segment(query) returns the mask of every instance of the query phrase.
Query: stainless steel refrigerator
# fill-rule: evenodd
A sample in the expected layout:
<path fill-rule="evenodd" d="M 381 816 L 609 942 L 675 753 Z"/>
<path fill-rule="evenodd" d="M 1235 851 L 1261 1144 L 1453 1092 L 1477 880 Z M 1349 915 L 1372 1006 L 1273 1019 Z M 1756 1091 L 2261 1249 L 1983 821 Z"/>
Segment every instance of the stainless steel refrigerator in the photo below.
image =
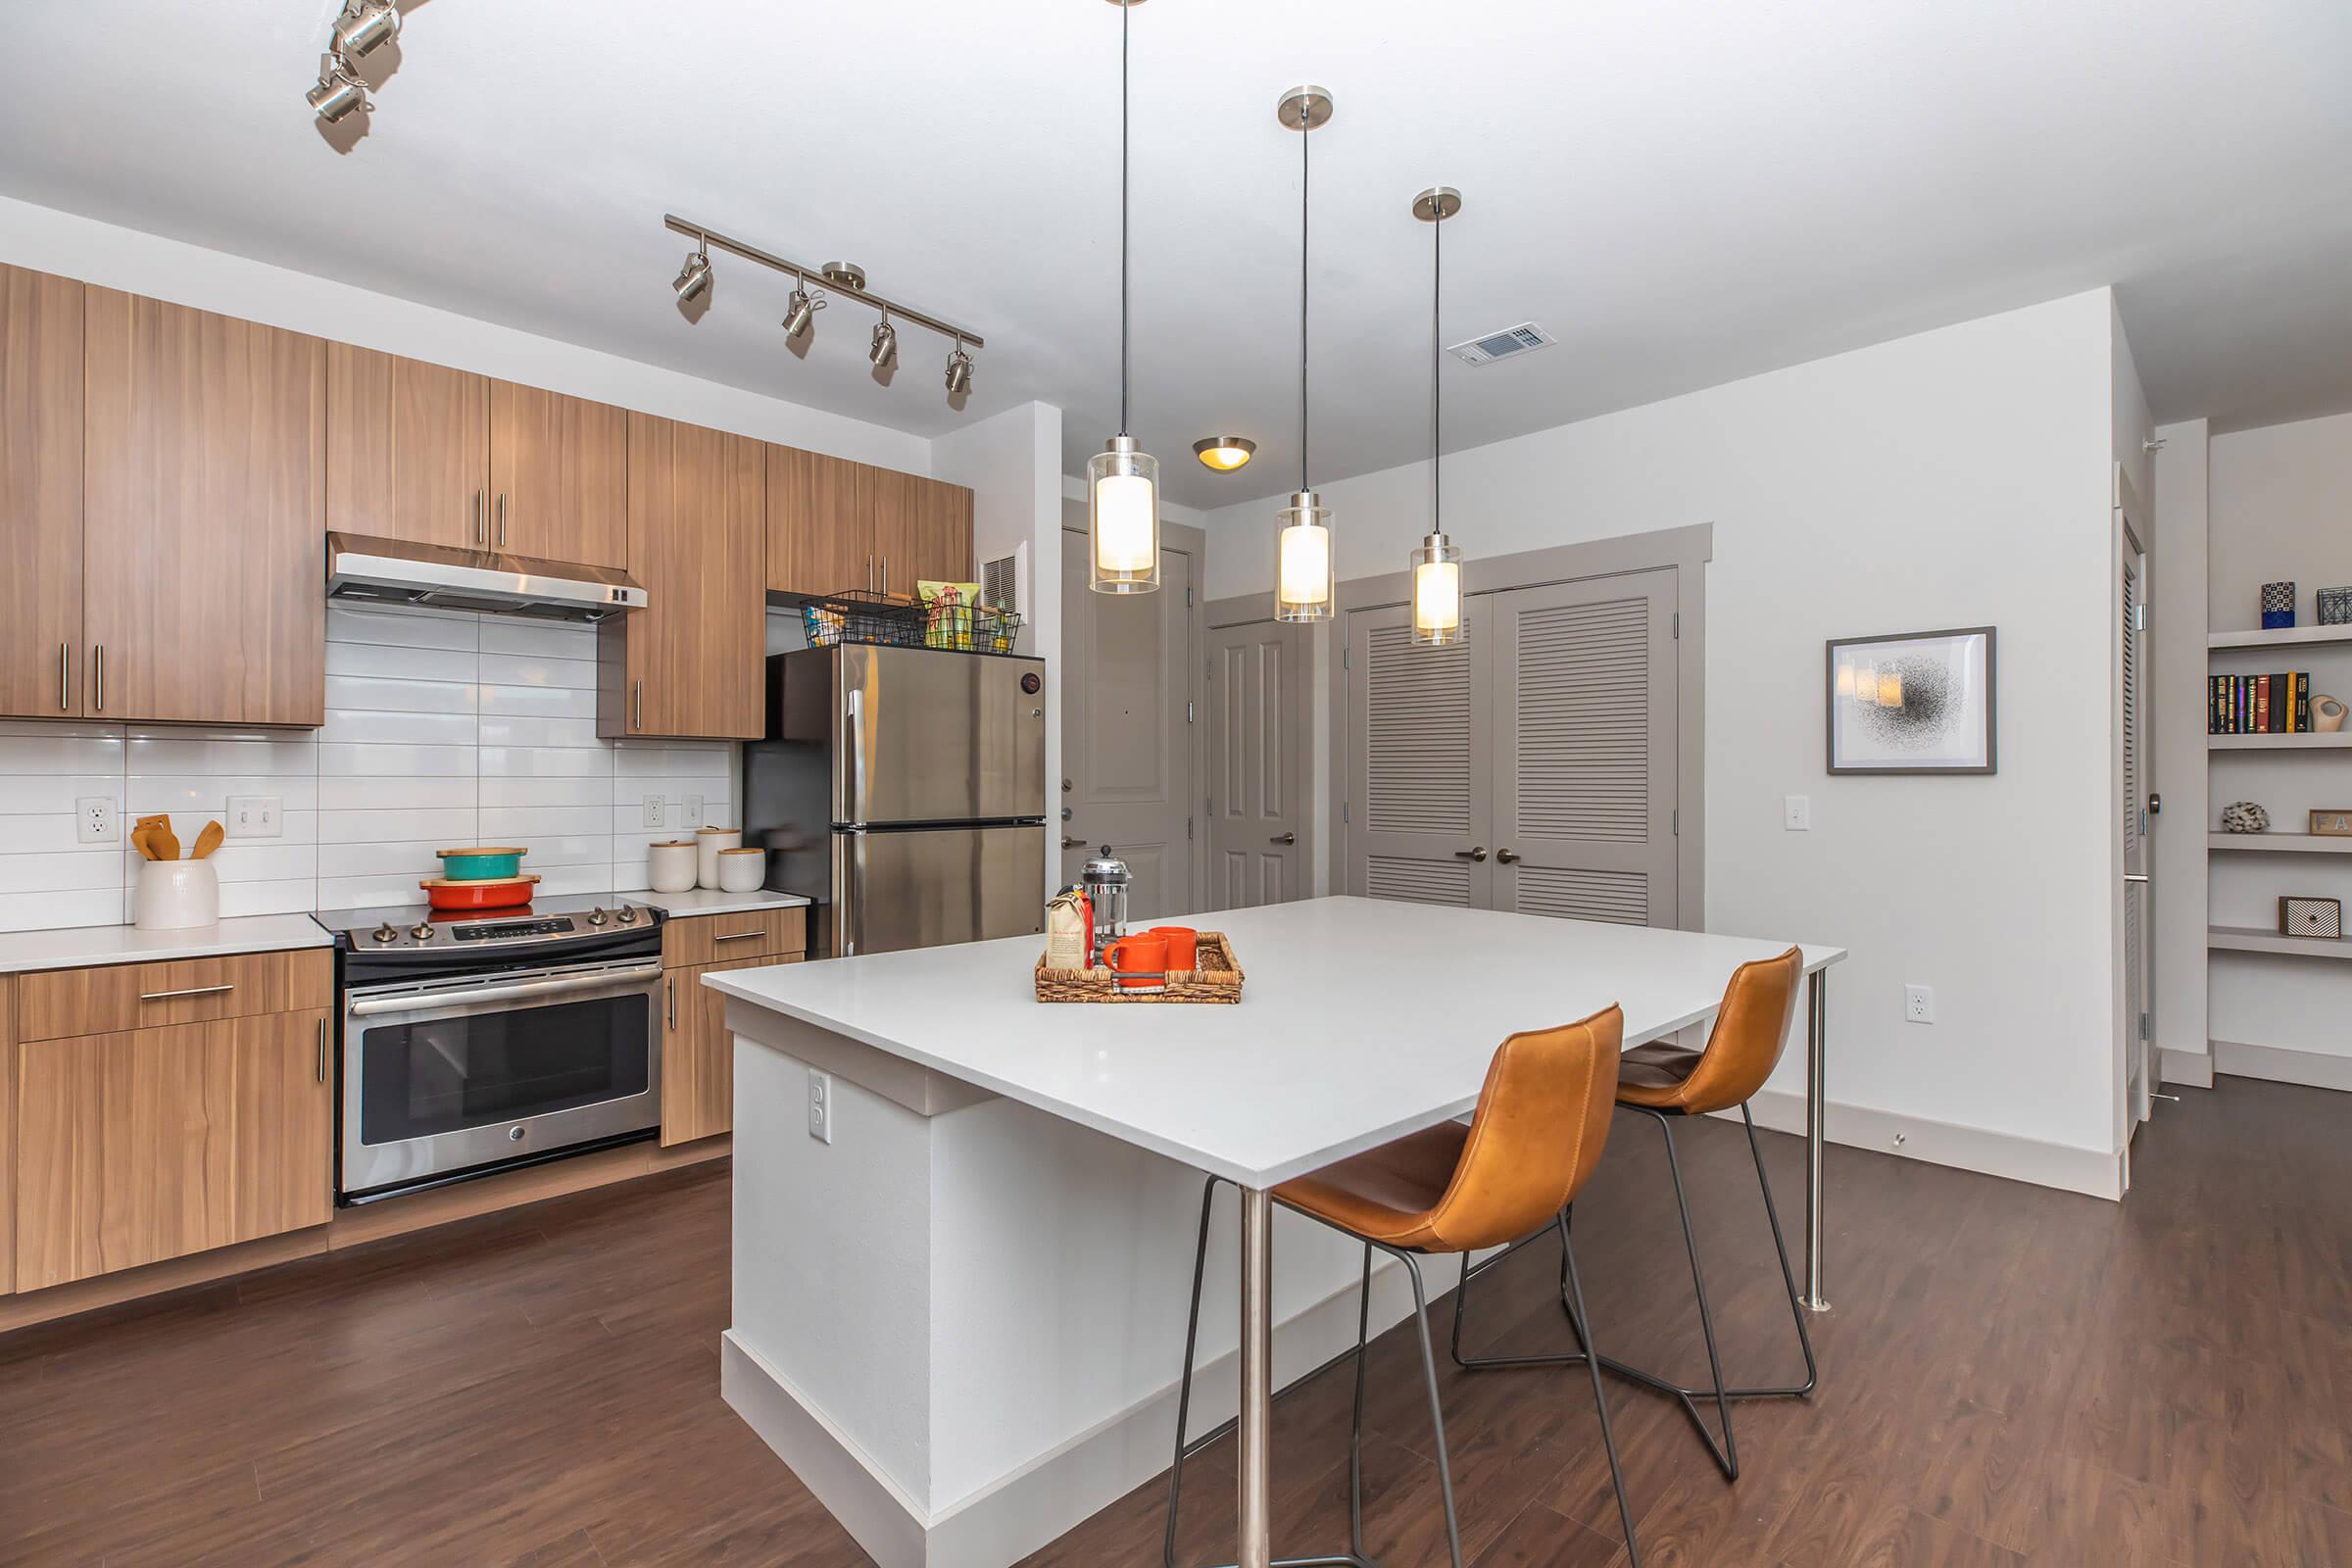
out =
<path fill-rule="evenodd" d="M 742 793 L 745 843 L 769 849 L 767 887 L 815 900 L 812 956 L 851 956 L 1042 932 L 1046 858 L 1045 685 L 1042 660 L 911 648 L 848 645 L 772 656 L 768 661 L 766 739 L 744 746 Z"/>

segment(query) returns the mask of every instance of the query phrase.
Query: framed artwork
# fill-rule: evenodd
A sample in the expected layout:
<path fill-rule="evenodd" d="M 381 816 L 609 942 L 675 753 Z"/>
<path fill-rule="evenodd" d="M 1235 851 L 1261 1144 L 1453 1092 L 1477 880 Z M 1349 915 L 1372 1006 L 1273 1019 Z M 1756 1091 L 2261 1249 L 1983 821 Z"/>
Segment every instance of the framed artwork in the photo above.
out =
<path fill-rule="evenodd" d="M 1978 627 L 1878 637 L 1831 640 L 1827 645 L 1827 769 L 1833 774 L 1991 774 L 1996 772 L 1995 628 Z"/>

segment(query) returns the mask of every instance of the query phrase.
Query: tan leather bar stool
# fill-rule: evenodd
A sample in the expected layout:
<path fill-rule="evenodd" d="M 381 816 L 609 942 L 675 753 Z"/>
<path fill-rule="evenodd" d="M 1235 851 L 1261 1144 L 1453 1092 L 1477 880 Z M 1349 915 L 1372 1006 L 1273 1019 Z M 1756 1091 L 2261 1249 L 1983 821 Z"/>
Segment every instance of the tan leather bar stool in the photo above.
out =
<path fill-rule="evenodd" d="M 1536 1230 L 1505 1251 L 1465 1270 L 1456 1297 L 1451 1354 L 1465 1368 L 1564 1364 L 1590 1360 L 1611 1373 L 1679 1399 L 1726 1478 L 1737 1480 L 1739 1465 L 1729 1407 L 1734 1400 L 1809 1396 L 1819 1381 L 1817 1365 L 1748 1102 L 1765 1083 L 1780 1058 L 1794 1007 L 1802 962 L 1798 948 L 1743 965 L 1733 974 L 1703 1052 L 1657 1041 L 1624 1054 L 1616 1095 L 1618 1105 L 1656 1118 L 1665 1141 L 1713 1382 L 1709 1388 L 1690 1388 L 1591 1350 L 1581 1306 L 1562 1297 L 1582 1352 L 1578 1355 L 1463 1357 L 1459 1348 L 1469 1281 L 1544 1233 Z M 1793 1386 L 1728 1388 L 1723 1379 L 1709 1304 L 1672 1129 L 1673 1119 L 1736 1107 L 1741 1112 L 1806 1368 L 1805 1381 Z M 1714 1401 L 1723 1433 L 1720 1442 L 1707 1428 L 1694 1401 Z"/>
<path fill-rule="evenodd" d="M 1563 1243 L 1563 1298 L 1581 1325 L 1583 1302 L 1566 1222 L 1567 1209 L 1598 1162 L 1609 1130 L 1623 1033 L 1623 1013 L 1615 1005 L 1576 1024 L 1513 1035 L 1494 1053 L 1471 1124 L 1447 1121 L 1277 1187 L 1275 1200 L 1364 1244 L 1349 1466 L 1350 1544 L 1347 1554 L 1284 1560 L 1277 1568 L 1377 1568 L 1365 1554 L 1362 1536 L 1361 1444 L 1372 1253 L 1377 1250 L 1401 1260 L 1410 1275 L 1452 1565 L 1462 1568 L 1461 1548 L 1419 1256 L 1501 1246 L 1540 1227 L 1557 1230 Z M 1217 1178 L 1204 1187 L 1162 1560 L 1172 1568 L 1185 1458 L 1233 1430 L 1231 1421 L 1188 1444 L 1186 1435 L 1210 1213 Z M 1598 1364 L 1587 1363 L 1632 1563 L 1639 1560 Z"/>

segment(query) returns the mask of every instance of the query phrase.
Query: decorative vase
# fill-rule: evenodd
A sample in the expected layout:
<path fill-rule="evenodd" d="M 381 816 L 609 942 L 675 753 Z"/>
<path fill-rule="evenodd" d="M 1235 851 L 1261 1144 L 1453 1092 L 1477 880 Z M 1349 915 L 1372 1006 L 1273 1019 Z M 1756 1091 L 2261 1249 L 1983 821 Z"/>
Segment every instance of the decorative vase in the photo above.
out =
<path fill-rule="evenodd" d="M 219 921 L 219 885 L 217 869 L 209 858 L 144 861 L 140 864 L 136 883 L 134 924 L 139 930 L 181 929 L 213 925 Z"/>
<path fill-rule="evenodd" d="M 2261 626 L 2265 629 L 2285 629 L 2295 626 L 2296 584 L 2290 581 L 2264 584 L 2260 592 Z"/>

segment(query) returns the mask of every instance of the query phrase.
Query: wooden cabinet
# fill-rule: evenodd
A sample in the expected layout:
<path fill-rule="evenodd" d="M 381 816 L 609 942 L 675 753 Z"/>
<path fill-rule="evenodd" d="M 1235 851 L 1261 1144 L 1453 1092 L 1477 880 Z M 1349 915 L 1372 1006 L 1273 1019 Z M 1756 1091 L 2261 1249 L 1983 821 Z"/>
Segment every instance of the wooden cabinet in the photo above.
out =
<path fill-rule="evenodd" d="M 0 975 L 0 1297 L 13 1293 L 15 1287 L 16 1128 L 15 1095 L 17 1080 L 16 1048 L 13 1033 L 13 976 Z"/>
<path fill-rule="evenodd" d="M 662 1120 L 660 1142 L 665 1147 L 730 1132 L 732 1122 L 732 1043 L 724 1023 L 724 997 L 700 983 L 705 974 L 803 961 L 806 909 L 791 907 L 743 911 L 738 914 L 674 918 L 664 925 Z"/>
<path fill-rule="evenodd" d="M 791 906 L 748 910 L 733 914 L 672 918 L 663 925 L 663 963 L 667 968 L 702 966 L 724 960 L 802 954 L 806 947 L 806 906 Z"/>
<path fill-rule="evenodd" d="M 323 1008 L 30 1042 L 18 1047 L 16 1284 L 33 1290 L 326 1222 L 331 1212 L 332 1103 L 327 1057 L 328 1014 Z"/>
<path fill-rule="evenodd" d="M 111 719 L 317 726 L 323 722 L 323 560 L 324 343 L 316 338 L 93 286 L 86 290 L 83 467 L 83 640 L 91 645 L 83 712 Z"/>
<path fill-rule="evenodd" d="M 82 542 L 83 341 L 84 288 L 79 282 L 0 265 L 0 715 L 34 717 L 77 716 L 83 712 Z"/>
<path fill-rule="evenodd" d="M 488 548 L 493 508 L 489 485 L 489 380 L 483 376 L 335 342 L 327 349 L 326 527 L 333 530 L 461 548 Z"/>
<path fill-rule="evenodd" d="M 599 731 L 602 735 L 758 739 L 764 733 L 766 524 L 765 447 L 755 440 L 632 412 L 626 418 L 626 568 L 648 592 L 648 608 L 609 620 L 599 630 Z"/>
<path fill-rule="evenodd" d="M 863 589 L 912 597 L 917 580 L 970 581 L 972 569 L 972 492 L 966 487 L 779 446 L 768 447 L 768 588 L 775 593 L 827 594 Z"/>
<path fill-rule="evenodd" d="M 490 532 L 492 548 L 538 559 L 618 567 L 626 565 L 625 413 L 616 407 L 502 381 L 489 384 Z"/>
<path fill-rule="evenodd" d="M 322 948 L 33 972 L 19 977 L 14 1014 L 16 1038 L 26 1041 L 206 1021 L 267 1012 L 307 1011 L 327 1007 L 333 1003 L 334 959 L 331 949 Z"/>

